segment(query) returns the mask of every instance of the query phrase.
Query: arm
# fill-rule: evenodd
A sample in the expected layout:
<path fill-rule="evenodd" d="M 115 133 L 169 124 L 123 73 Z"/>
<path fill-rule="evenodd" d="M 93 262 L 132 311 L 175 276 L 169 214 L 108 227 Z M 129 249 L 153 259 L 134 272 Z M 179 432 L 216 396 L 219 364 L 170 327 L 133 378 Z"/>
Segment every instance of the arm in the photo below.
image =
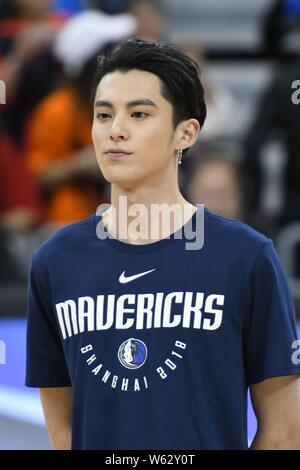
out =
<path fill-rule="evenodd" d="M 252 450 L 294 450 L 300 447 L 300 377 L 296 376 L 285 376 L 268 379 L 251 386 L 251 397 L 253 406 L 258 422 L 258 429 L 251 447 Z"/>
<path fill-rule="evenodd" d="M 78 107 L 70 90 L 66 89 L 61 89 L 51 94 L 40 103 L 34 111 L 30 120 L 24 146 L 26 150 L 25 153 L 27 167 L 36 178 L 40 184 L 49 188 L 58 185 L 73 182 L 76 178 L 81 176 L 85 177 L 90 175 L 94 176 L 99 174 L 99 169 L 94 149 L 91 143 L 90 130 L 90 120 L 87 108 L 82 109 L 83 118 L 81 123 L 77 123 L 77 118 L 73 116 Z M 86 136 L 77 139 L 76 134 L 79 125 L 85 127 Z"/>
<path fill-rule="evenodd" d="M 47 47 L 49 48 L 56 33 L 58 28 L 56 25 L 48 24 L 37 24 L 35 25 L 31 24 L 25 28 L 15 40 L 13 49 L 0 65 L 0 74 L 1 78 L 7 85 L 7 93 L 9 96 L 13 96 L 19 84 L 20 77 L 22 76 L 22 70 L 27 61 L 32 58 L 34 54 L 38 53 L 41 49 Z"/>
<path fill-rule="evenodd" d="M 72 391 L 71 387 L 57 387 L 53 388 L 40 388 L 40 395 L 45 418 L 47 430 L 49 435 L 52 447 L 55 450 L 71 450 L 71 431 L 72 423 L 71 425 L 72 405 Z"/>
<path fill-rule="evenodd" d="M 84 176 L 100 174 L 100 170 L 95 155 L 94 150 L 92 146 L 87 146 L 73 153 L 72 157 L 56 161 L 50 166 L 46 168 L 44 172 L 40 174 L 40 181 L 42 185 L 50 187 L 58 184 L 67 183 L 79 176 Z"/>

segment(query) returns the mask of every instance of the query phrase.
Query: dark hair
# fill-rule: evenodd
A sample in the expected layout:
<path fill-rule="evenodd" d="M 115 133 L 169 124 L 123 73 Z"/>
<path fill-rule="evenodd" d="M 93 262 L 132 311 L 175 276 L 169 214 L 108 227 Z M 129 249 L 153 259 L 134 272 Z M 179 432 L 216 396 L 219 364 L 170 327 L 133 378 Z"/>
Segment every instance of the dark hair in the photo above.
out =
<path fill-rule="evenodd" d="M 162 83 L 162 88 L 161 92 L 165 99 L 170 102 L 173 108 L 173 124 L 175 129 L 178 123 L 186 119 L 193 118 L 197 119 L 202 127 L 206 117 L 206 105 L 204 99 L 204 90 L 200 78 L 200 72 L 198 64 L 187 55 L 178 47 L 171 44 L 160 42 L 149 42 L 138 39 L 129 39 L 122 42 L 108 54 L 98 56 L 92 96 L 94 102 L 97 87 L 102 78 L 107 74 L 118 70 L 125 71 L 136 69 L 153 73 L 161 79 Z"/>

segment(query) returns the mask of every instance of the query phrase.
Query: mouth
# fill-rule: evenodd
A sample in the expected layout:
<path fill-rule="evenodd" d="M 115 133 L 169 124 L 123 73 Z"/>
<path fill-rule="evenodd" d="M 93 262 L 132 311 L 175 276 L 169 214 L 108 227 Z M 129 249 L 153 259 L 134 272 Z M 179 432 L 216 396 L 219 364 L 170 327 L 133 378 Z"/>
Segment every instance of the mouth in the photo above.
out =
<path fill-rule="evenodd" d="M 127 157 L 132 154 L 129 152 L 127 152 L 123 150 L 108 150 L 105 154 L 106 157 L 112 159 L 117 159 Z"/>

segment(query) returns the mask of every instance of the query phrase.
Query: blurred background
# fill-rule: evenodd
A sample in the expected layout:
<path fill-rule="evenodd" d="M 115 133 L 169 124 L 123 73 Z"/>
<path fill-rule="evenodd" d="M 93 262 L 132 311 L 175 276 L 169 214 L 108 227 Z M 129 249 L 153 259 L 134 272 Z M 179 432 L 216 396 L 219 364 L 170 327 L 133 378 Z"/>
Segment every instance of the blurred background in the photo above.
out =
<path fill-rule="evenodd" d="M 180 170 L 180 183 L 183 192 L 191 202 L 203 203 L 218 214 L 243 220 L 273 239 L 287 273 L 300 322 L 300 106 L 292 102 L 293 82 L 300 79 L 300 0 L 171 0 L 0 0 L 0 301 L 0 449 L 49 449 L 37 392 L 24 387 L 25 363 L 25 323 L 28 270 L 32 251 L 60 227 L 92 215 L 100 203 L 109 202 L 109 189 L 97 168 L 91 142 L 92 110 L 90 100 L 91 77 L 96 54 L 109 48 L 126 37 L 138 37 L 149 40 L 167 40 L 181 45 L 201 66 L 208 110 L 208 117 L 198 143 L 185 157 Z M 249 403 L 249 443 L 255 433 L 256 423 Z"/>

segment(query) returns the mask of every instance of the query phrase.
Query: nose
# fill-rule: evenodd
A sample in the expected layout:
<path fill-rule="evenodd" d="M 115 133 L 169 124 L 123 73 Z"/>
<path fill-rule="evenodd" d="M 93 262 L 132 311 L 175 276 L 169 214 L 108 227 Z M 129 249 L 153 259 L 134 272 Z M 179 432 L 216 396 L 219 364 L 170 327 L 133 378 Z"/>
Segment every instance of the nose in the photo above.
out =
<path fill-rule="evenodd" d="M 128 132 L 125 127 L 124 119 L 120 117 L 115 117 L 115 119 L 113 120 L 110 132 L 110 136 L 111 140 L 127 140 L 128 138 Z"/>

